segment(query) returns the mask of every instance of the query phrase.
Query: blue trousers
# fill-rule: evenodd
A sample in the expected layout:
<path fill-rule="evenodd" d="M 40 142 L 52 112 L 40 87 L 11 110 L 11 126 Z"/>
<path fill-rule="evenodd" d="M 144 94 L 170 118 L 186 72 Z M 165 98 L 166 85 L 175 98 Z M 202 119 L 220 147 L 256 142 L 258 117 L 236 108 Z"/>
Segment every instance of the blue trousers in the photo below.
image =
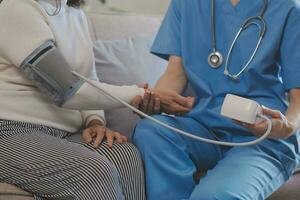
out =
<path fill-rule="evenodd" d="M 144 161 L 146 175 L 147 193 L 148 200 L 236 200 L 262 200 L 269 196 L 285 182 L 287 181 L 297 164 L 297 160 L 295 152 L 284 143 L 273 140 L 267 140 L 255 146 L 243 147 L 224 147 L 196 141 L 192 139 L 179 135 L 148 120 L 142 120 L 137 126 L 133 136 L 133 140 L 140 151 Z M 214 134 L 210 132 L 202 125 L 191 118 L 179 117 L 174 118 L 166 116 L 155 116 L 156 118 L 186 131 L 195 132 L 200 136 L 213 139 L 221 139 Z M 228 136 L 226 140 L 232 142 L 240 142 L 246 140 L 254 140 L 253 136 Z M 199 184 L 195 183 L 193 176 L 197 170 L 208 171 L 206 176 L 201 179 Z"/>

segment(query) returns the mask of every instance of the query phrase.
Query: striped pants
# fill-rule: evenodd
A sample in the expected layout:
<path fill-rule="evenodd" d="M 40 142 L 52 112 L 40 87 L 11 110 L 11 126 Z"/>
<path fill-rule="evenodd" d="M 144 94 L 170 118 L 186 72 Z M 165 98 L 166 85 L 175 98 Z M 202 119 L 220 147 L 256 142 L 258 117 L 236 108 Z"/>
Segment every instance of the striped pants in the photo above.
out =
<path fill-rule="evenodd" d="M 4 182 L 15 185 L 25 190 L 34 194 L 36 199 L 41 200 L 51 199 L 74 200 L 145 200 L 144 179 L 143 168 L 139 153 L 133 145 L 128 143 L 124 144 L 115 144 L 111 150 L 105 142 L 95 151 L 91 146 L 68 141 L 68 137 L 72 134 L 64 131 L 44 126 L 12 121 L 0 120 L 0 182 Z"/>

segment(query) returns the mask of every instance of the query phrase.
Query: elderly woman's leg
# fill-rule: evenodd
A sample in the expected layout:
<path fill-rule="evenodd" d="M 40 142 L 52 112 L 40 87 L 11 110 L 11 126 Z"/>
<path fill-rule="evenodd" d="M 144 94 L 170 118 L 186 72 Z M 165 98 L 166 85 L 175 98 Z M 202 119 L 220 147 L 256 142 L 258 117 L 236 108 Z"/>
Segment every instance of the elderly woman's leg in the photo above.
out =
<path fill-rule="evenodd" d="M 126 200 L 146 200 L 145 193 L 145 189 L 144 176 L 143 165 L 140 154 L 137 149 L 134 145 L 129 143 L 119 144 L 114 144 L 113 148 L 109 148 L 105 141 L 97 150 L 100 154 L 107 158 L 111 163 L 113 163 L 117 170 L 120 178 L 120 183 Z"/>
<path fill-rule="evenodd" d="M 37 199 L 56 199 L 89 200 L 119 200 L 124 198 L 117 169 L 108 159 L 96 152 L 92 151 L 81 145 L 69 142 L 58 137 L 64 137 L 67 133 L 59 130 L 53 129 L 47 127 L 16 122 L 5 121 L 1 121 L 0 126 L 0 182 L 10 183 L 34 194 Z"/>

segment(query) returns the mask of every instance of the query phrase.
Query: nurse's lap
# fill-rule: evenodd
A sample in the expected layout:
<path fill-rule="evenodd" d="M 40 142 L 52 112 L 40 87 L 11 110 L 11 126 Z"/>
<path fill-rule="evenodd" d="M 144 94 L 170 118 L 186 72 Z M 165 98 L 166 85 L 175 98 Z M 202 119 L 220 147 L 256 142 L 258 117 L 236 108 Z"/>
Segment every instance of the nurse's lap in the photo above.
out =
<path fill-rule="evenodd" d="M 271 194 L 283 184 L 288 179 L 288 175 L 279 160 L 275 159 L 271 153 L 266 149 L 261 148 L 257 146 L 251 146 L 247 147 L 237 147 L 233 148 L 226 153 L 224 159 L 220 160 L 218 164 L 213 169 L 209 170 L 206 176 L 200 180 L 200 184 L 196 186 L 189 200 L 204 199 L 218 199 L 227 200 L 238 199 L 249 200 L 247 199 L 263 200 Z"/>
<path fill-rule="evenodd" d="M 138 124 L 135 130 L 134 137 L 134 141 L 139 148 L 149 148 L 156 149 L 158 154 L 161 150 L 170 149 L 170 153 L 172 153 L 172 148 L 175 152 L 175 149 L 181 149 L 183 153 L 188 153 L 191 158 L 199 170 L 206 170 L 211 168 L 222 158 L 223 150 L 220 146 L 198 141 L 185 136 L 183 136 L 173 131 L 159 125 L 147 119 L 142 119 Z M 163 115 L 157 115 L 153 117 L 181 130 L 189 132 L 200 137 L 216 140 L 217 139 L 214 134 L 209 131 L 206 127 L 191 118 L 185 117 L 174 117 Z M 140 149 L 141 151 L 144 149 Z"/>
<path fill-rule="evenodd" d="M 187 152 L 196 164 L 198 169 L 203 170 L 212 169 L 219 160 L 224 159 L 225 155 L 231 148 L 198 141 L 176 133 L 147 119 L 143 119 L 138 124 L 135 130 L 134 137 L 134 141 L 144 148 L 156 148 L 159 150 L 168 146 L 177 145 L 177 147 L 184 147 L 183 149 Z M 268 139 L 255 146 L 249 147 L 254 149 L 258 147 L 268 152 L 277 160 L 281 163 L 284 163 L 288 173 L 292 173 L 293 169 L 296 164 L 296 160 L 294 152 L 289 148 L 290 144 L 285 144 L 281 141 Z M 173 117 L 165 115 L 154 115 L 155 118 L 177 128 L 191 133 L 198 136 L 210 139 L 217 140 L 217 137 L 206 127 L 190 117 Z M 242 135 L 242 133 L 239 135 L 232 135 L 227 138 L 222 138 L 227 142 L 243 142 L 255 140 L 256 136 Z M 240 147 L 233 147 L 239 150 Z"/>

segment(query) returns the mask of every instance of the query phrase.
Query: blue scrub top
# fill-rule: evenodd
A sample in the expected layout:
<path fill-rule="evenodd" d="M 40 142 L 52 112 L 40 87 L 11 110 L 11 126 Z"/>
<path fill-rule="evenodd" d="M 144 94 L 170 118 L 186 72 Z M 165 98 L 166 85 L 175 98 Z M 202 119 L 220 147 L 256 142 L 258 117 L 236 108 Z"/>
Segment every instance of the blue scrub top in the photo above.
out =
<path fill-rule="evenodd" d="M 213 131 L 220 138 L 228 138 L 235 134 L 242 135 L 252 135 L 249 131 L 236 125 L 232 121 L 221 116 L 220 111 L 225 95 L 229 93 L 252 99 L 270 108 L 279 110 L 283 113 L 287 111 L 288 101 L 286 92 L 293 88 L 300 88 L 300 6 L 298 0 L 269 0 L 269 5 L 264 17 L 267 24 L 267 32 L 253 61 L 244 73 L 240 76 L 239 80 L 233 80 L 223 75 L 225 63 L 218 69 L 211 68 L 208 63 L 208 55 L 212 52 L 211 13 L 211 0 L 172 0 L 171 4 L 152 48 L 153 53 L 167 60 L 171 54 L 182 57 L 185 71 L 190 83 L 197 97 L 196 105 L 187 117 L 192 117 L 208 129 Z M 233 6 L 230 0 L 216 0 L 216 28 L 217 48 L 222 54 L 225 60 L 230 46 L 240 27 L 247 18 L 259 15 L 263 4 L 263 0 L 241 0 L 238 5 Z M 259 38 L 257 26 L 252 26 L 244 31 L 234 49 L 229 67 L 230 74 L 235 74 L 240 71 L 250 57 Z M 285 141 L 282 141 L 298 152 L 297 134 Z"/>

